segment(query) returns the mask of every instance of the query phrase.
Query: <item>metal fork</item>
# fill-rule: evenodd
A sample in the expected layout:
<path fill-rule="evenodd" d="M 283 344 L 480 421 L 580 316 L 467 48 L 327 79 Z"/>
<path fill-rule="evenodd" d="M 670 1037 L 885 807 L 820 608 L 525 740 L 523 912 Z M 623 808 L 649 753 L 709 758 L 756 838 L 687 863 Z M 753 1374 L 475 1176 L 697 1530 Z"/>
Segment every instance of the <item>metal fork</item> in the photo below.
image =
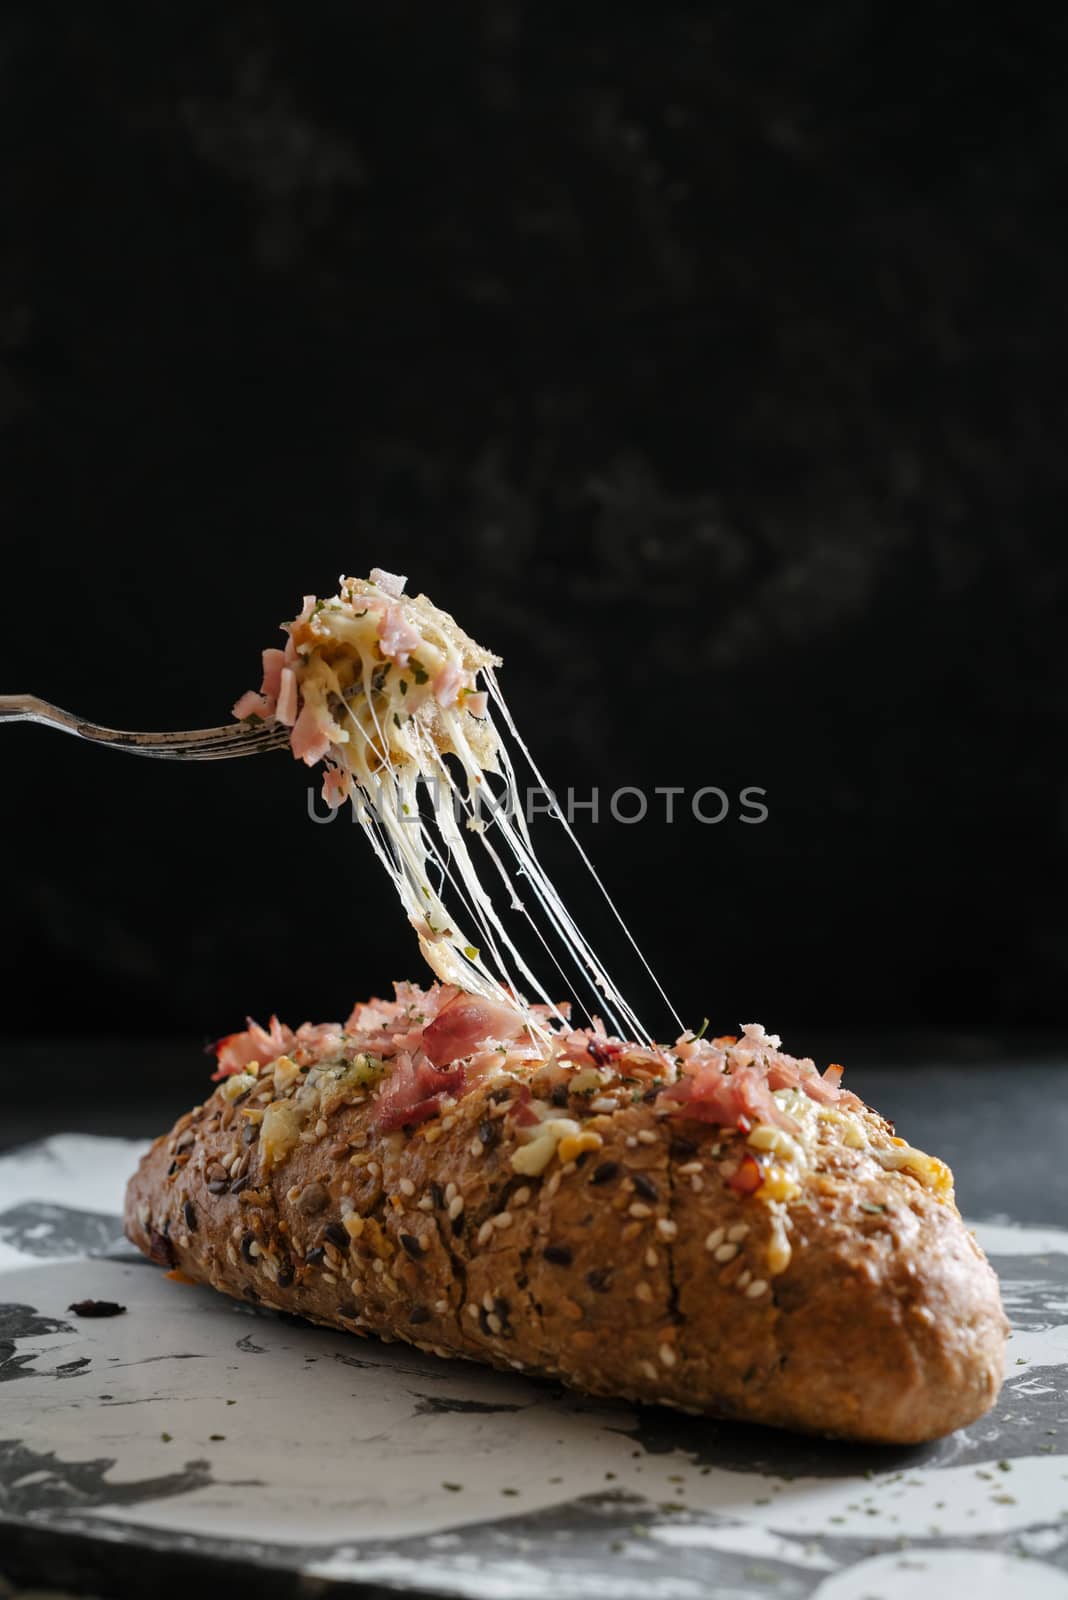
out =
<path fill-rule="evenodd" d="M 170 732 L 141 732 L 111 729 L 81 719 L 34 696 L 26 695 L 0 696 L 0 721 L 27 721 L 39 723 L 82 738 L 133 754 L 169 760 L 214 760 L 256 754 L 286 745 L 289 735 L 288 727 L 262 724 L 249 726 L 238 722 L 222 727 Z"/>

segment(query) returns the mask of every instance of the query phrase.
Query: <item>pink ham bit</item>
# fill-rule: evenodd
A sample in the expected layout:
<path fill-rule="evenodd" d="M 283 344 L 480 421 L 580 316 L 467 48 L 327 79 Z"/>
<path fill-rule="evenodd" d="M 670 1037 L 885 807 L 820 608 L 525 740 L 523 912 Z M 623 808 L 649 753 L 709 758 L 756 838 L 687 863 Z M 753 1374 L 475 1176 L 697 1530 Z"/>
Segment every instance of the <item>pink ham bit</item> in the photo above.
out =
<path fill-rule="evenodd" d="M 374 1118 L 377 1125 L 385 1131 L 423 1122 L 436 1113 L 445 1094 L 459 1094 L 463 1092 L 465 1074 L 463 1064 L 455 1064 L 442 1070 L 434 1066 L 420 1053 L 410 1055 L 404 1052 L 394 1058 L 389 1075 L 377 1099 Z"/>
<path fill-rule="evenodd" d="M 238 1073 L 254 1062 L 264 1067 L 291 1048 L 297 1036 L 273 1014 L 267 1030 L 250 1018 L 246 1019 L 248 1026 L 246 1031 L 225 1036 L 216 1042 L 214 1049 L 217 1060 L 217 1068 L 212 1081 Z"/>
<path fill-rule="evenodd" d="M 781 1051 L 779 1036 L 765 1034 L 760 1025 L 745 1025 L 741 1039 L 702 1040 L 686 1035 L 675 1044 L 680 1064 L 680 1077 L 660 1095 L 683 1115 L 729 1128 L 762 1121 L 792 1132 L 798 1126 L 773 1098 L 773 1091 L 784 1088 L 799 1089 L 818 1103 L 853 1108 L 862 1104 L 856 1096 L 840 1088 L 841 1068 L 831 1067 L 821 1078 L 810 1059 L 798 1060 Z"/>
<path fill-rule="evenodd" d="M 407 667 L 411 655 L 422 643 L 421 637 L 414 627 L 408 622 L 400 605 L 391 605 L 380 622 L 378 632 L 382 653 L 401 667 Z"/>
<path fill-rule="evenodd" d="M 280 684 L 275 714 L 278 721 L 292 728 L 298 716 L 298 690 L 296 676 L 292 667 L 286 666 L 281 668 L 279 676 Z"/>
<path fill-rule="evenodd" d="M 277 700 L 281 686 L 281 675 L 285 662 L 285 653 L 281 648 L 270 647 L 262 651 L 263 679 L 260 692 Z"/>
<path fill-rule="evenodd" d="M 394 599 L 398 599 L 403 595 L 407 580 L 406 576 L 396 575 L 376 567 L 371 569 L 369 580 Z"/>
<path fill-rule="evenodd" d="M 329 764 L 325 769 L 322 788 L 322 796 L 327 805 L 334 809 L 341 805 L 351 794 L 351 777 L 349 772 Z"/>
<path fill-rule="evenodd" d="M 443 708 L 449 708 L 455 705 L 461 688 L 467 683 L 468 675 L 464 670 L 451 663 L 446 663 L 433 678 L 432 689 L 437 704 Z"/>
<path fill-rule="evenodd" d="M 517 1040 L 526 1032 L 522 1013 L 510 1006 L 477 996 L 461 992 L 441 1010 L 423 1032 L 423 1050 L 434 1065 L 442 1066 L 472 1054 L 486 1044 L 506 1044 Z"/>
<path fill-rule="evenodd" d="M 472 714 L 481 718 L 487 716 L 488 706 L 488 694 L 484 691 L 481 691 L 464 696 L 464 708 Z"/>
<path fill-rule="evenodd" d="M 232 709 L 233 716 L 239 720 L 244 720 L 249 717 L 255 715 L 265 720 L 274 713 L 274 700 L 254 691 L 250 690 L 241 696 Z"/>
<path fill-rule="evenodd" d="M 294 758 L 303 761 L 308 766 L 313 766 L 329 752 L 331 745 L 329 734 L 324 730 L 312 705 L 305 703 L 301 709 L 292 728 L 291 745 Z"/>

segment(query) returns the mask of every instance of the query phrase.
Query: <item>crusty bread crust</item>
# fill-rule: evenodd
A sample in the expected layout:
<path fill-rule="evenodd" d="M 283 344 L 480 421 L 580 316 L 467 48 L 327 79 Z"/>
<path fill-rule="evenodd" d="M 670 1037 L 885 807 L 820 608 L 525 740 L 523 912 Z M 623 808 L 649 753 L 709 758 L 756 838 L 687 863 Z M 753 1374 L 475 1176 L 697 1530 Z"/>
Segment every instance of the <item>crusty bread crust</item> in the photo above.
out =
<path fill-rule="evenodd" d="M 358 1334 L 410 1341 L 425 1350 L 557 1378 L 585 1391 L 852 1439 L 902 1444 L 934 1438 L 972 1421 L 991 1407 L 1001 1382 L 1007 1328 L 995 1276 L 955 1208 L 907 1170 L 885 1171 L 866 1150 L 849 1147 L 829 1123 L 821 1132 L 818 1159 L 785 1209 L 789 1261 L 784 1263 L 777 1209 L 729 1187 L 740 1136 L 661 1112 L 649 1098 L 600 1116 L 573 1096 L 566 1113 L 600 1136 L 601 1146 L 529 1178 L 513 1170 L 524 1091 L 515 1079 L 500 1078 L 471 1088 L 443 1119 L 387 1135 L 374 1131 L 372 1097 L 338 1103 L 275 1162 L 262 1150 L 257 1119 L 273 1095 L 269 1080 L 234 1105 L 218 1090 L 151 1147 L 129 1185 L 125 1218 L 128 1237 L 153 1259 L 220 1290 Z"/>

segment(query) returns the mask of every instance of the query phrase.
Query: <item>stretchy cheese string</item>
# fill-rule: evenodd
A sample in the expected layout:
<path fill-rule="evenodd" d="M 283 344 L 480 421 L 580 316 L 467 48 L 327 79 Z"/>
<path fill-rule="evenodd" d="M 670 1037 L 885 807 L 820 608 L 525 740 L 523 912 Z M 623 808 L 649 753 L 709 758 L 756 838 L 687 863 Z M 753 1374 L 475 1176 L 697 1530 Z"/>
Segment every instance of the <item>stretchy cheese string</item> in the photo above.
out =
<path fill-rule="evenodd" d="M 376 573 L 371 581 L 341 579 L 341 595 L 306 611 L 291 628 L 287 659 L 299 685 L 303 709 L 294 732 L 294 749 L 311 762 L 322 755 L 351 778 L 350 800 L 419 938 L 424 958 L 442 981 L 512 1006 L 537 998 L 559 1024 L 566 1020 L 508 932 L 506 911 L 522 918 L 575 998 L 576 984 L 590 994 L 589 1011 L 601 1014 L 613 1032 L 648 1043 L 650 1036 L 601 963 L 539 861 L 529 833 L 514 764 L 490 710 L 473 717 L 464 703 L 482 670 L 495 709 L 544 793 L 550 794 L 504 700 L 489 656 L 425 598 L 403 596 L 388 575 Z M 672 1014 L 682 1023 L 573 831 L 554 804 L 553 811 Z M 309 718 L 321 743 L 298 742 L 301 726 Z M 485 880 L 503 885 L 507 905 L 496 902 Z M 544 1026 L 527 1012 L 530 1031 L 544 1035 Z M 486 776 L 501 779 L 503 795 L 492 792 Z M 430 796 L 429 812 L 419 806 L 422 795 Z M 473 856 L 485 851 L 481 874 Z"/>

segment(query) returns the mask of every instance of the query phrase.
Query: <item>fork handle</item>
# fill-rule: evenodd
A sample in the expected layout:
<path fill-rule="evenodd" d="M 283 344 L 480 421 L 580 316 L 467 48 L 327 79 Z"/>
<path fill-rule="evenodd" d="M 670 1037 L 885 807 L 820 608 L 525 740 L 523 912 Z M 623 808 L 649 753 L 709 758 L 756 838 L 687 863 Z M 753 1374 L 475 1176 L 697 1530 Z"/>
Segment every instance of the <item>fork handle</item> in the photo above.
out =
<path fill-rule="evenodd" d="M 73 734 L 78 733 L 78 720 L 66 712 L 33 695 L 0 695 L 0 721 L 31 721 L 55 727 Z"/>

